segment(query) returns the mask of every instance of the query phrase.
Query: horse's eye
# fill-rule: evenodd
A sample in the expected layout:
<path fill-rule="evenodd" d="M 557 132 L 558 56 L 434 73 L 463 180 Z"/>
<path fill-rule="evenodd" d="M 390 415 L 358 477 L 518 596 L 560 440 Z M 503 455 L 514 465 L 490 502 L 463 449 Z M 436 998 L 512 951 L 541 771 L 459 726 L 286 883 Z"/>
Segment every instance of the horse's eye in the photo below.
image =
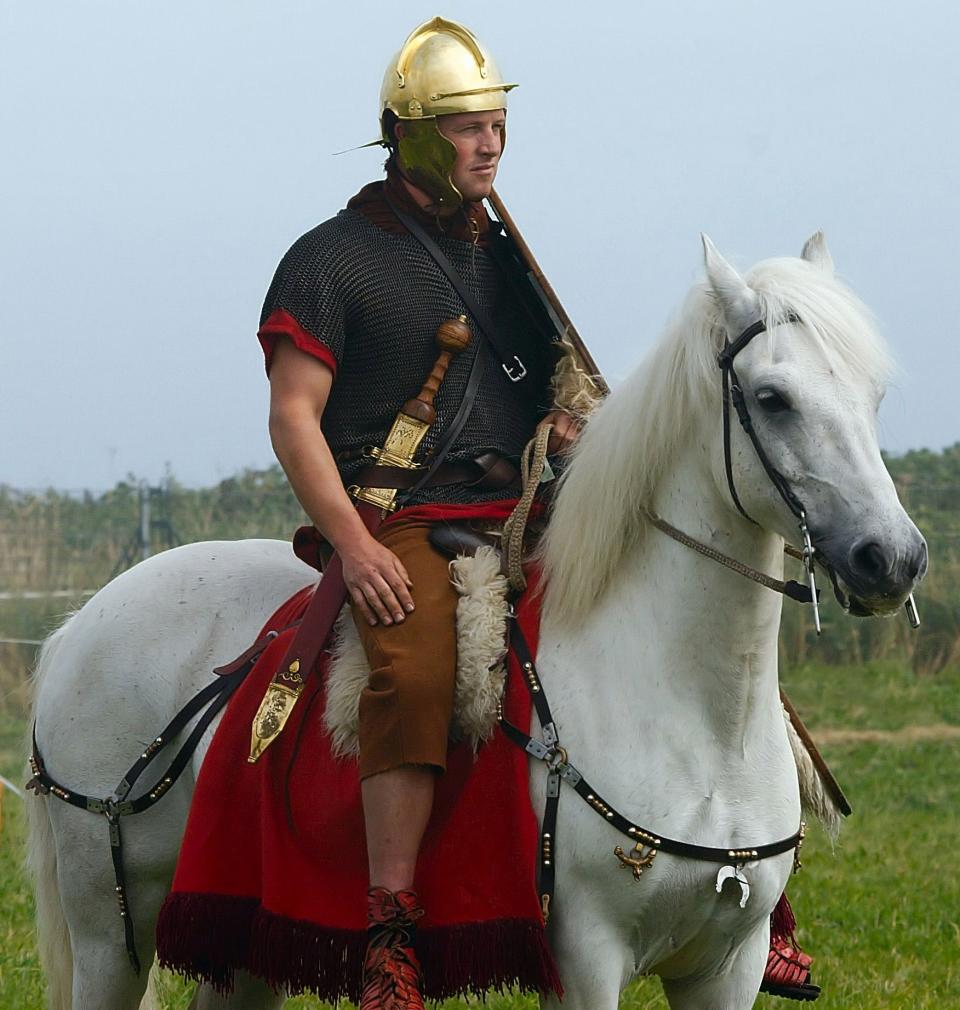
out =
<path fill-rule="evenodd" d="M 756 396 L 757 402 L 764 411 L 771 414 L 785 412 L 791 410 L 791 406 L 785 397 L 775 390 L 767 387 L 757 391 Z"/>

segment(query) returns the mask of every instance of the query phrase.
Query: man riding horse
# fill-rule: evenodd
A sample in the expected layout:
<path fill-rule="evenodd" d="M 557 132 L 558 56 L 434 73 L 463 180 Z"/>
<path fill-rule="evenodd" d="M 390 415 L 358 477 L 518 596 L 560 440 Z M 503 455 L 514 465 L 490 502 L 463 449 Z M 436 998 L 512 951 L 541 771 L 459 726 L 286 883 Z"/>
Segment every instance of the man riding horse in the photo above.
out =
<path fill-rule="evenodd" d="M 359 767 L 369 868 L 368 923 L 361 1009 L 423 1007 L 414 928 L 422 911 L 413 887 L 418 854 L 431 811 L 436 777 L 445 770 L 456 666 L 456 593 L 449 580 L 448 561 L 430 542 L 431 518 L 398 516 L 372 532 L 356 504 L 454 506 L 458 518 L 470 518 L 471 507 L 516 498 L 519 489 L 518 456 L 539 425 L 552 424 L 548 452 L 561 453 L 577 438 L 578 420 L 555 404 L 553 378 L 561 352 L 518 266 L 517 248 L 485 211 L 505 144 L 507 92 L 516 85 L 506 83 L 485 47 L 463 26 L 437 17 L 414 30 L 386 70 L 380 100 L 382 142 L 389 150 L 385 179 L 363 187 L 339 214 L 298 238 L 281 262 L 267 294 L 259 331 L 271 387 L 270 432 L 276 453 L 306 514 L 340 559 L 342 578 L 371 672 L 359 709 Z M 421 419 L 416 461 L 396 440 L 398 412 L 432 371 L 437 330 L 449 337 L 430 397 L 432 413 Z M 772 951 L 765 982 L 787 995 L 809 981 L 809 959 L 782 944 Z"/>

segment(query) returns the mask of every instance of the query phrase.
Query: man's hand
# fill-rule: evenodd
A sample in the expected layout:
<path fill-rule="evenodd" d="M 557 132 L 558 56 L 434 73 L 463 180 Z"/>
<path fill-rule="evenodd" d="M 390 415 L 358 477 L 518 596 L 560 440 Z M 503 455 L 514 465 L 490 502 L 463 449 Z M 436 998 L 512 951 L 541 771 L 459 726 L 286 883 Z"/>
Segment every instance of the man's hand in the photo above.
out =
<path fill-rule="evenodd" d="M 545 416 L 538 425 L 538 429 L 546 424 L 550 424 L 554 426 L 548 441 L 547 452 L 551 454 L 570 449 L 576 441 L 580 433 L 580 424 L 574 416 L 562 410 L 553 410 Z"/>
<path fill-rule="evenodd" d="M 370 625 L 382 624 L 389 625 L 402 622 L 406 613 L 414 611 L 414 604 L 410 591 L 413 585 L 404 566 L 396 556 L 372 537 L 368 535 L 354 546 L 340 549 L 344 581 L 351 599 Z"/>

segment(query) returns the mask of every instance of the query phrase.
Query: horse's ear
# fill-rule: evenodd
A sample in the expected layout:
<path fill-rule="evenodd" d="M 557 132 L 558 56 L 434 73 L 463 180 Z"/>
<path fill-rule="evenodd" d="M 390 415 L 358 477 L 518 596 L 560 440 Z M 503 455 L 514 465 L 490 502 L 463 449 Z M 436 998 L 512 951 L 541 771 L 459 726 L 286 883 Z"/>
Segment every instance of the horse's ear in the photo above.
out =
<path fill-rule="evenodd" d="M 823 230 L 818 230 L 804 244 L 801 255 L 804 260 L 810 263 L 832 277 L 834 273 L 834 266 L 832 257 L 828 249 Z"/>
<path fill-rule="evenodd" d="M 734 337 L 760 318 L 761 311 L 758 297 L 737 272 L 723 257 L 707 235 L 701 234 L 703 244 L 705 265 L 708 281 L 722 309 L 729 331 Z"/>

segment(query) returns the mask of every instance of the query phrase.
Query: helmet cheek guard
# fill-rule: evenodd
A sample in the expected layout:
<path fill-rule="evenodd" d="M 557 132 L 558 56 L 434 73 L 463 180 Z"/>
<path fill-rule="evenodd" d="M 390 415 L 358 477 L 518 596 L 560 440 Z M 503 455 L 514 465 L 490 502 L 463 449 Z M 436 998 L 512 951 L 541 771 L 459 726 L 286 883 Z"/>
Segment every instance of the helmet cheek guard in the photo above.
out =
<path fill-rule="evenodd" d="M 452 175 L 457 156 L 457 150 L 454 144 L 439 131 L 436 118 L 425 120 L 403 122 L 402 135 L 397 141 L 397 161 L 401 172 L 417 186 L 434 198 L 437 207 L 441 209 L 456 208 L 462 205 L 464 198 L 453 182 Z"/>
<path fill-rule="evenodd" d="M 452 181 L 452 173 L 456 160 L 456 148 L 440 131 L 436 118 L 446 115 L 506 109 L 508 91 L 517 86 L 505 82 L 490 54 L 469 29 L 458 23 L 436 17 L 415 29 L 387 68 L 380 96 L 381 133 L 384 143 L 391 147 L 396 144 L 400 168 L 409 179 L 433 197 L 439 208 L 455 208 L 462 205 L 464 198 Z M 404 127 L 401 138 L 388 136 L 390 117 L 385 115 L 389 110 Z M 505 145 L 505 129 L 500 138 Z"/>

